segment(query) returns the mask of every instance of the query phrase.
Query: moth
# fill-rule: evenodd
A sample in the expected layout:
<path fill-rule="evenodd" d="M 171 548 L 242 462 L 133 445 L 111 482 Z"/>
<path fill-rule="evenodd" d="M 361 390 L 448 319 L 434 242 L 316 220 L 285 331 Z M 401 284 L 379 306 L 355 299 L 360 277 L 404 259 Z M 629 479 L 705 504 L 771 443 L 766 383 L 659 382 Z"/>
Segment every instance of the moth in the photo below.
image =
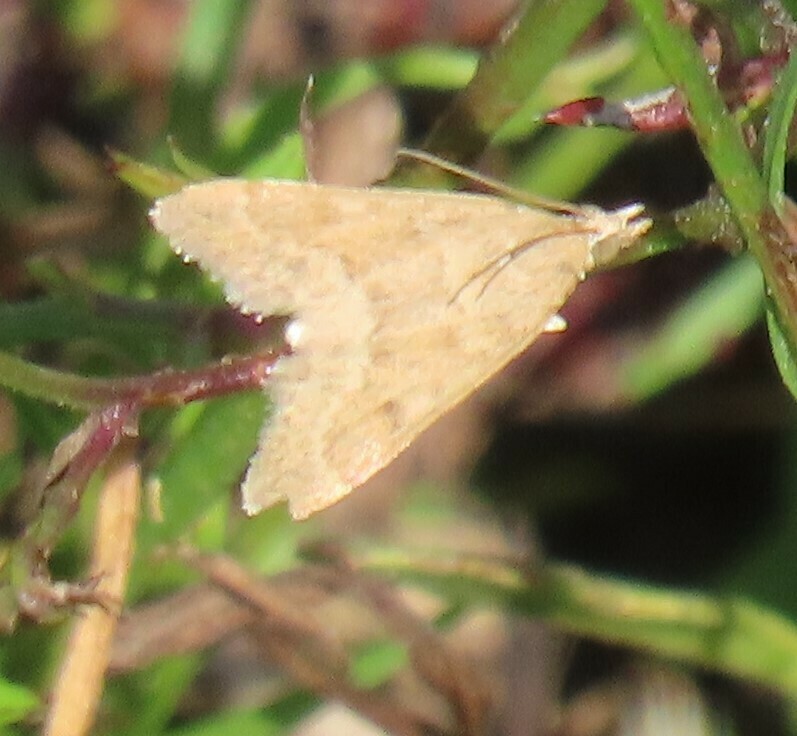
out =
<path fill-rule="evenodd" d="M 280 359 L 268 387 L 275 409 L 263 429 L 242 488 L 245 512 L 252 514 L 286 499 L 293 517 L 301 519 L 336 502 L 389 463 L 426 428 L 527 348 L 539 335 L 588 272 L 639 238 L 651 226 L 638 203 L 615 211 L 572 205 L 551 209 L 517 204 L 488 195 L 379 188 L 348 188 L 293 181 L 219 179 L 188 186 L 156 202 L 150 218 L 178 254 L 197 263 L 222 283 L 228 300 L 246 312 L 291 315 L 285 336 L 292 354 Z"/>

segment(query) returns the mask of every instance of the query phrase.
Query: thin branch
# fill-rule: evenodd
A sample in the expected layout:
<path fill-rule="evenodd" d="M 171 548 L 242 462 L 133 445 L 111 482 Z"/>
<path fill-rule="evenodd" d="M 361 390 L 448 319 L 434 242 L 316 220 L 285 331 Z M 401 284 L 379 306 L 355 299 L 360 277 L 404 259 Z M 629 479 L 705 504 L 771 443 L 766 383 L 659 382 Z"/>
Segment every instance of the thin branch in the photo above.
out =
<path fill-rule="evenodd" d="M 97 580 L 96 595 L 112 604 L 112 608 L 98 605 L 91 606 L 77 617 L 67 645 L 66 651 L 50 701 L 50 706 L 43 731 L 44 736 L 80 736 L 89 732 L 93 724 L 100 699 L 114 635 L 120 612 L 133 553 L 141 485 L 140 473 L 137 465 L 129 460 L 118 465 L 108 476 L 101 493 L 96 524 L 91 576 Z"/>

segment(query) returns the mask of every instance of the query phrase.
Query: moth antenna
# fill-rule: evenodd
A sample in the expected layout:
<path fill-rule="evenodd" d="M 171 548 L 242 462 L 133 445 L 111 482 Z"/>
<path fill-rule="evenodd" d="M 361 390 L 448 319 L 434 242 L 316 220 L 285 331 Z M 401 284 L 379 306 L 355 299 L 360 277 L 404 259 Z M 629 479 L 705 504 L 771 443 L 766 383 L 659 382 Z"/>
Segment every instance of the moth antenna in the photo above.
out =
<path fill-rule="evenodd" d="M 548 233 L 520 243 L 492 259 L 468 277 L 467 281 L 456 291 L 449 301 L 449 305 L 454 303 L 461 295 L 467 287 L 492 270 L 480 288 L 477 298 L 481 298 L 489 286 L 501 272 L 516 258 L 534 246 L 551 239 L 570 236 L 574 234 L 584 234 L 593 232 L 588 228 L 567 231 Z"/>
<path fill-rule="evenodd" d="M 496 179 L 459 165 L 427 152 L 416 149 L 400 148 L 396 152 L 397 156 L 421 162 L 485 187 L 523 204 L 557 213 L 583 216 L 583 208 L 576 204 L 532 194 L 507 185 Z"/>

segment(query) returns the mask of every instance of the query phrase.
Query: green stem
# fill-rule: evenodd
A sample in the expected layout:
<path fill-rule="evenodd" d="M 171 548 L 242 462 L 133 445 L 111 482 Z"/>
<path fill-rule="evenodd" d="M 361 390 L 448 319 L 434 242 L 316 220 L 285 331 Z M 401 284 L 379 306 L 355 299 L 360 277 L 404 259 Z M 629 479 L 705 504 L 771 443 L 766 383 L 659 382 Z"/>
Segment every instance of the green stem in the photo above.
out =
<path fill-rule="evenodd" d="M 703 152 L 737 220 L 750 250 L 758 260 L 765 278 L 768 293 L 776 306 L 791 345 L 797 347 L 797 288 L 797 265 L 789 256 L 790 240 L 768 199 L 767 190 L 757 170 L 738 124 L 728 110 L 688 29 L 667 17 L 668 3 L 662 0 L 629 0 L 640 18 L 657 54 L 661 66 L 686 97 L 694 129 Z"/>
<path fill-rule="evenodd" d="M 270 351 L 184 371 L 166 370 L 144 375 L 115 379 L 89 378 L 36 366 L 10 354 L 0 352 L 0 385 L 49 402 L 77 409 L 95 409 L 122 401 L 135 403 L 141 406 L 176 405 L 235 392 L 260 388 L 270 375 L 275 363 L 283 353 L 279 351 Z"/>
<path fill-rule="evenodd" d="M 414 555 L 392 550 L 374 550 L 361 556 L 357 561 L 364 568 L 420 582 L 447 596 L 457 595 L 468 604 L 504 604 L 523 614 L 543 620 L 566 632 L 652 652 L 658 656 L 689 662 L 727 674 L 744 678 L 772 687 L 791 697 L 797 696 L 797 629 L 785 618 L 745 600 L 713 598 L 703 594 L 669 590 L 592 575 L 572 566 L 550 564 L 539 570 L 527 571 L 508 562 L 470 558 L 445 559 L 438 554 L 431 556 Z"/>
<path fill-rule="evenodd" d="M 98 395 L 97 386 L 107 382 L 96 379 L 91 379 L 34 365 L 8 353 L 0 352 L 0 385 L 12 390 L 19 391 L 28 396 L 71 408 L 89 410 L 111 401 L 114 397 L 110 395 L 106 396 L 108 401 L 104 402 Z"/>
<path fill-rule="evenodd" d="M 480 153 L 503 124 L 518 110 L 557 62 L 561 60 L 570 48 L 605 6 L 605 0 L 541 0 L 530 5 L 505 41 L 483 57 L 472 80 L 460 93 L 439 120 L 423 146 L 426 150 L 450 161 L 468 163 Z"/>

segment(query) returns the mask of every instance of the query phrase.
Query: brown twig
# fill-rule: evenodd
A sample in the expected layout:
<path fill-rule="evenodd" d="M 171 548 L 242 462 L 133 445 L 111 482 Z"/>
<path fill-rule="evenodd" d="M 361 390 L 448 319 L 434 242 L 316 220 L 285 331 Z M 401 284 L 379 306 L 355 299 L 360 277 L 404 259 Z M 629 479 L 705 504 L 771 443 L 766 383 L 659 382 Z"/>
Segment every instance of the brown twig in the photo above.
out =
<path fill-rule="evenodd" d="M 133 554 L 141 484 L 139 468 L 133 461 L 124 460 L 109 473 L 101 493 L 95 530 L 94 550 L 91 565 L 91 577 L 97 581 L 95 592 L 98 598 L 112 604 L 91 606 L 77 618 L 70 636 L 63 661 L 55 684 L 43 732 L 44 736 L 79 736 L 88 733 L 94 721 L 97 707 L 101 696 L 114 633 L 125 591 L 129 568 Z"/>
<path fill-rule="evenodd" d="M 45 620 L 59 607 L 91 597 L 93 593 L 85 584 L 55 584 L 50 579 L 47 565 L 51 552 L 77 511 L 86 483 L 124 437 L 135 435 L 138 415 L 144 407 L 181 404 L 191 401 L 259 387 L 267 380 L 280 353 L 270 352 L 222 362 L 198 369 L 186 371 L 164 371 L 148 375 L 116 380 L 92 379 L 56 374 L 64 389 L 90 406 L 92 402 L 106 405 L 90 414 L 78 428 L 57 446 L 43 481 L 41 491 L 41 511 L 14 547 L 9 561 L 4 568 L 2 583 L 10 586 L 11 596 L 5 596 L 0 625 L 7 630 L 12 629 L 20 612 L 35 620 Z M 11 356 L 4 356 L 22 371 L 52 373 L 44 369 L 34 369 Z M 46 376 L 36 375 L 34 379 L 41 383 Z"/>
<path fill-rule="evenodd" d="M 341 701 L 390 732 L 410 736 L 433 733 L 481 734 L 487 700 L 463 697 L 461 676 L 470 670 L 449 653 L 428 625 L 385 590 L 376 592 L 353 572 L 327 566 L 310 568 L 316 577 L 316 599 L 322 587 L 327 592 L 321 600 L 352 593 L 359 606 L 349 611 L 347 622 L 351 628 L 351 616 L 362 616 L 358 640 L 373 627 L 373 621 L 379 621 L 379 638 L 386 636 L 383 628 L 386 622 L 391 636 L 405 643 L 413 652 L 412 667 L 401 669 L 377 688 L 360 687 L 350 676 L 351 655 L 340 630 L 318 611 L 329 610 L 320 603 L 309 606 L 289 586 L 255 576 L 229 557 L 203 556 L 184 549 L 183 557 L 240 605 L 246 606 L 254 615 L 246 627 L 269 660 L 276 663 L 295 680 L 323 696 Z M 417 701 L 418 688 L 424 680 L 436 696 Z M 440 675 L 445 672 L 454 678 L 441 687 Z M 426 646 L 427 651 L 424 656 L 417 649 Z"/>

